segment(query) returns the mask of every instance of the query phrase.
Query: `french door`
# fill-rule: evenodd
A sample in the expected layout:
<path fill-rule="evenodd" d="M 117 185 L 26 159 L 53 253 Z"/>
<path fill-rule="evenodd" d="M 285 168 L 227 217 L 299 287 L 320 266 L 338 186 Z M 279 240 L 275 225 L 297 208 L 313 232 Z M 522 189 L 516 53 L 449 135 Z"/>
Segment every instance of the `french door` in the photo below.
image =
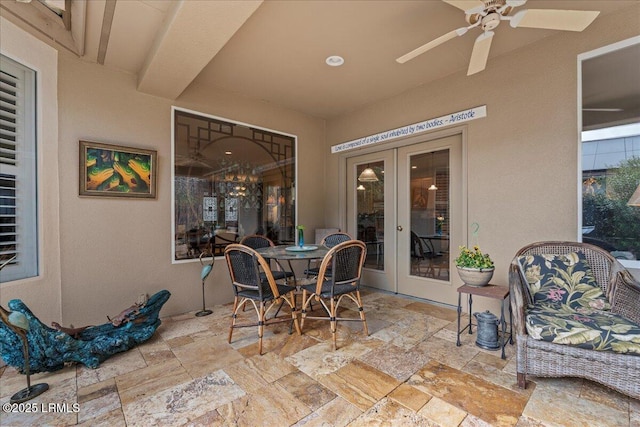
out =
<path fill-rule="evenodd" d="M 457 301 L 457 287 L 462 284 L 456 274 L 451 274 L 457 247 L 466 241 L 464 234 L 465 209 L 463 203 L 462 135 L 458 134 L 429 141 L 413 143 L 379 152 L 347 158 L 347 231 L 355 237 L 366 242 L 368 253 L 363 280 L 364 284 L 382 289 L 454 305 Z"/>
<path fill-rule="evenodd" d="M 347 159 L 347 193 L 348 200 L 347 207 L 347 232 L 357 239 L 364 241 L 367 247 L 367 256 L 363 276 L 363 283 L 381 289 L 395 292 L 396 261 L 392 250 L 396 245 L 395 220 L 395 153 L 392 149 L 386 151 L 364 155 Z"/>

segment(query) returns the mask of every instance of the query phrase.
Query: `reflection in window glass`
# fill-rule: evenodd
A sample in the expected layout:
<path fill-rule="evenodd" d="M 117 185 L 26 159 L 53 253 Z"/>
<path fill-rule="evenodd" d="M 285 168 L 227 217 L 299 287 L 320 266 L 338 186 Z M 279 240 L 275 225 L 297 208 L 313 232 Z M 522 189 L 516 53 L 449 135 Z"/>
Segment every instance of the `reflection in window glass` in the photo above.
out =
<path fill-rule="evenodd" d="M 582 155 L 582 240 L 587 243 L 591 243 L 606 249 L 615 257 L 620 259 L 635 260 L 640 259 L 640 126 L 636 124 L 593 131 L 583 132 Z"/>
<path fill-rule="evenodd" d="M 250 234 L 266 235 L 277 244 L 293 242 L 295 221 L 295 137 L 248 126 L 230 121 L 174 109 L 174 160 L 174 260 L 197 258 L 204 250 L 211 250 L 216 255 L 222 255 L 226 246 Z"/>
<path fill-rule="evenodd" d="M 384 258 L 383 254 L 384 244 L 384 162 L 382 161 L 357 166 L 357 174 L 358 178 L 357 187 L 357 238 L 365 243 L 367 247 L 367 256 L 364 267 L 384 270 Z"/>
<path fill-rule="evenodd" d="M 410 164 L 411 241 L 410 245 L 411 263 L 411 274 L 440 280 L 449 280 L 449 249 L 450 215 L 449 202 L 450 198 L 449 185 L 449 149 L 432 152 L 411 155 Z"/>

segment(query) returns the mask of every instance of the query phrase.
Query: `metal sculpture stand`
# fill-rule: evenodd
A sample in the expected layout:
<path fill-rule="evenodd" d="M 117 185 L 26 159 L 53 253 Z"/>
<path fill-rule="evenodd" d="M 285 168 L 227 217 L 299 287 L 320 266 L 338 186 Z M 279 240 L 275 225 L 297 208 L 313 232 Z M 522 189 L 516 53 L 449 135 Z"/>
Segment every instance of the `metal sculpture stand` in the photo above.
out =
<path fill-rule="evenodd" d="M 205 251 L 200 254 L 199 259 L 202 266 L 201 276 L 202 284 L 202 310 L 195 313 L 196 317 L 201 317 L 206 316 L 212 314 L 212 310 L 206 309 L 205 298 L 205 291 L 204 286 L 207 278 L 211 272 L 214 264 L 215 258 L 212 253 L 208 251 Z M 202 259 L 208 256 L 211 256 L 211 264 L 205 264 L 204 259 Z"/>
<path fill-rule="evenodd" d="M 27 401 L 40 395 L 49 389 L 49 385 L 46 383 L 39 383 L 32 386 L 30 380 L 29 357 L 28 343 L 25 330 L 15 325 L 11 325 L 13 330 L 19 335 L 23 343 L 23 351 L 25 362 L 24 368 L 25 370 L 27 382 L 27 387 L 19 391 L 12 396 L 9 403 L 19 403 Z"/>
<path fill-rule="evenodd" d="M 14 312 L 10 313 L 0 306 L 0 316 L 9 328 L 19 336 L 22 342 L 24 362 L 24 369 L 27 380 L 27 387 L 17 392 L 10 398 L 10 403 L 21 403 L 36 397 L 43 393 L 49 389 L 49 385 L 45 383 L 34 384 L 32 387 L 30 379 L 29 355 L 28 342 L 26 333 L 29 329 L 29 324 L 28 320 L 24 314 L 19 312 Z M 0 265 L 0 271 L 17 257 L 15 255 Z"/>

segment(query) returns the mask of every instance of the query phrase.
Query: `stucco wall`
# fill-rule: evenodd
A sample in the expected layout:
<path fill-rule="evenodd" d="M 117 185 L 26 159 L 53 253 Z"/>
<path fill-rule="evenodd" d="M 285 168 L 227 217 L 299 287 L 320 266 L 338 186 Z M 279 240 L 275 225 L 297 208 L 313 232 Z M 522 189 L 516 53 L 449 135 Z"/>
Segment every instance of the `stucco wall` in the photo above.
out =
<path fill-rule="evenodd" d="M 493 283 L 507 285 L 508 266 L 517 249 L 535 240 L 576 240 L 578 233 L 578 154 L 577 55 L 637 35 L 640 22 L 640 9 L 637 5 L 612 15 L 600 17 L 582 33 L 561 32 L 509 55 L 490 59 L 484 72 L 467 77 L 464 71 L 327 122 L 327 152 L 332 145 L 481 105 L 487 105 L 488 117 L 466 123 L 467 143 L 468 179 L 466 185 L 468 223 L 478 222 L 481 226 L 480 243 L 483 249 L 491 254 L 497 265 Z M 343 161 L 340 155 L 328 155 L 327 170 L 328 192 L 341 186 L 338 180 Z M 336 223 L 340 217 L 340 212 L 326 210 L 326 223 Z M 456 285 L 450 289 L 448 300 L 453 304 Z M 454 285 L 462 284 L 454 273 Z"/>
<path fill-rule="evenodd" d="M 298 182 L 300 194 L 305 193 L 304 204 L 298 207 L 299 222 L 311 227 L 320 226 L 323 219 L 321 182 L 312 178 L 323 174 L 323 163 L 316 160 L 323 158 L 324 122 L 260 102 L 224 94 L 201 91 L 196 87 L 189 88 L 176 102 L 144 94 L 136 90 L 136 76 L 112 70 L 102 66 L 83 62 L 68 54 L 61 54 L 59 72 L 60 136 L 59 152 L 60 170 L 62 297 L 62 319 L 65 324 L 79 324 L 105 322 L 107 315 L 115 315 L 133 303 L 141 292 L 151 294 L 161 289 L 168 289 L 172 294 L 161 315 L 181 313 L 201 308 L 200 263 L 171 264 L 171 117 L 171 104 L 182 107 L 296 135 L 298 139 L 298 168 L 303 172 Z M 158 150 L 158 195 L 156 200 L 130 199 L 79 198 L 78 193 L 78 143 L 80 139 Z M 205 289 L 207 305 L 232 301 L 232 295 L 227 269 L 223 259 L 218 259 Z"/>

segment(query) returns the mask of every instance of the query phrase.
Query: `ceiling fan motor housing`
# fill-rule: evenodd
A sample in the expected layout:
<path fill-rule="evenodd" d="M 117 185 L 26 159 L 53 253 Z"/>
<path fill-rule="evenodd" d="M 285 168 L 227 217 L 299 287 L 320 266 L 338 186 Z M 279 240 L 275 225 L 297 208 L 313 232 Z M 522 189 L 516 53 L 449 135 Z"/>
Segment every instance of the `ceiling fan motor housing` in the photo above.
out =
<path fill-rule="evenodd" d="M 497 27 L 500 20 L 500 16 L 507 16 L 513 8 L 510 6 L 506 6 L 506 0 L 483 0 L 485 7 L 481 13 L 472 13 L 466 15 L 466 21 L 471 25 L 475 24 L 480 20 L 483 30 L 489 31 Z M 494 14 L 494 16 L 488 20 L 486 19 Z"/>

